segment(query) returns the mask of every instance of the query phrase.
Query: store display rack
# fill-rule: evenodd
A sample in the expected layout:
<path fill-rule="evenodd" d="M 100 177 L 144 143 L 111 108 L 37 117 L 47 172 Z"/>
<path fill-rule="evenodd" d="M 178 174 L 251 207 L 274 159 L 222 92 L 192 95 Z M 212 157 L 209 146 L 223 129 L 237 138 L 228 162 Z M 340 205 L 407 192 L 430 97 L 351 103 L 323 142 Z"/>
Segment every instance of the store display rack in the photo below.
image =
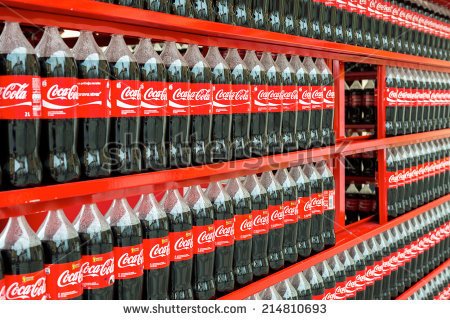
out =
<path fill-rule="evenodd" d="M 336 94 L 335 119 L 336 145 L 328 147 L 204 166 L 146 173 L 136 175 L 70 183 L 66 184 L 0 192 L 0 220 L 10 216 L 27 215 L 32 219 L 33 214 L 47 210 L 135 195 L 221 180 L 326 159 L 333 160 L 336 189 L 336 219 L 337 245 L 331 248 L 227 295 L 222 299 L 242 299 L 260 291 L 370 237 L 405 221 L 442 203 L 450 200 L 450 196 L 443 197 L 393 220 L 388 222 L 386 184 L 386 148 L 450 137 L 450 129 L 395 137 L 385 137 L 385 66 L 397 66 L 450 73 L 450 62 L 336 43 L 193 19 L 87 0 L 44 1 L 38 0 L 3 0 L 0 4 L 0 15 L 3 20 L 16 21 L 24 25 L 43 26 L 54 25 L 67 29 L 96 31 L 101 34 L 123 34 L 129 37 L 144 37 L 159 40 L 172 40 L 182 43 L 195 43 L 200 45 L 226 47 L 264 51 L 269 48 L 272 52 L 325 58 L 333 70 Z M 379 187 L 379 217 L 377 222 L 373 217 L 345 227 L 345 156 L 369 151 L 378 151 L 378 167 L 376 180 Z M 357 79 L 356 73 L 345 74 L 345 62 L 355 62 L 377 65 L 376 71 L 366 75 L 377 79 L 377 137 L 365 136 L 354 139 L 345 137 L 345 79 Z"/>

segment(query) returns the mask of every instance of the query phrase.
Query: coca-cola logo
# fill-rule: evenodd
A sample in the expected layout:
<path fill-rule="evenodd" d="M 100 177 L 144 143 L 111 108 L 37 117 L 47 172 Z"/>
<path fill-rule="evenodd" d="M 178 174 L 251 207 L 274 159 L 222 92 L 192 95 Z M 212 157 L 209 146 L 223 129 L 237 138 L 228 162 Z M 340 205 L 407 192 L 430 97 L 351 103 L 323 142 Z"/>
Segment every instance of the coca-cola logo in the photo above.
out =
<path fill-rule="evenodd" d="M 198 244 L 214 243 L 215 239 L 215 232 L 208 232 L 204 231 L 200 233 L 197 240 Z"/>
<path fill-rule="evenodd" d="M 282 92 L 281 92 L 283 100 L 298 100 L 298 90 L 288 91 L 282 90 Z"/>
<path fill-rule="evenodd" d="M 217 238 L 234 236 L 234 226 L 232 223 L 229 227 L 225 227 L 222 225 L 216 228 L 215 233 L 215 237 Z"/>
<path fill-rule="evenodd" d="M 274 210 L 271 215 L 271 220 L 274 221 L 279 220 L 283 220 L 284 216 L 283 217 L 283 212 L 280 210 Z"/>
<path fill-rule="evenodd" d="M 301 99 L 305 101 L 306 100 L 311 100 L 312 94 L 313 93 L 309 90 L 305 90 L 307 91 L 303 91 L 302 94 Z"/>
<path fill-rule="evenodd" d="M 174 247 L 175 251 L 180 251 L 189 250 L 193 248 L 193 239 L 192 237 L 188 238 L 180 237 L 175 243 Z"/>
<path fill-rule="evenodd" d="M 335 98 L 335 91 L 332 89 L 328 89 L 330 90 L 327 90 L 325 94 L 325 98 L 329 100 L 334 100 Z"/>
<path fill-rule="evenodd" d="M 359 274 L 357 275 L 356 276 L 356 281 L 355 283 L 357 288 L 360 288 L 365 286 L 366 280 L 365 275 Z"/>
<path fill-rule="evenodd" d="M 376 277 L 374 268 L 370 268 L 366 270 L 365 277 L 367 282 L 370 282 L 374 280 L 375 278 Z"/>
<path fill-rule="evenodd" d="M 215 99 L 218 100 L 230 100 L 239 101 L 248 101 L 249 99 L 249 90 L 243 89 L 236 91 L 230 90 L 232 91 L 226 91 L 222 89 L 221 89 L 216 92 L 215 93 Z"/>
<path fill-rule="evenodd" d="M 81 268 L 76 272 L 72 272 L 72 273 L 68 270 L 66 270 L 62 273 L 60 275 L 57 281 L 57 285 L 61 288 L 72 285 L 76 285 L 81 284 L 83 279 L 83 275 L 81 269 Z"/>
<path fill-rule="evenodd" d="M 312 92 L 311 99 L 316 100 L 323 99 L 323 92 L 319 90 L 316 90 Z"/>
<path fill-rule="evenodd" d="M 165 257 L 169 256 L 170 252 L 170 243 L 168 240 L 166 245 L 163 245 L 157 244 L 150 249 L 149 253 L 149 257 L 153 259 L 159 258 L 161 257 Z"/>
<path fill-rule="evenodd" d="M 391 174 L 393 175 L 389 176 L 388 181 L 389 183 L 393 184 L 398 182 L 398 178 L 396 174 Z"/>
<path fill-rule="evenodd" d="M 348 281 L 347 282 L 345 288 L 346 288 L 346 292 L 349 294 L 351 294 L 355 292 L 356 288 L 356 282 L 351 280 L 350 280 Z"/>
<path fill-rule="evenodd" d="M 121 94 L 121 100 L 125 101 L 126 100 L 140 100 L 141 98 L 141 92 L 139 88 L 137 89 L 133 89 L 129 86 L 128 86 L 124 88 Z"/>
<path fill-rule="evenodd" d="M 0 281 L 0 300 L 5 300 L 6 296 L 5 298 L 6 292 L 6 285 L 5 287 L 4 282 Z"/>
<path fill-rule="evenodd" d="M 397 100 L 397 91 L 389 91 L 388 98 L 392 99 L 393 100 Z"/>
<path fill-rule="evenodd" d="M 149 88 L 148 88 L 144 94 L 143 99 L 146 100 L 158 100 L 167 101 L 168 98 L 167 93 L 168 92 L 167 88 L 165 88 L 162 90 L 157 90 L 151 87 Z"/>
<path fill-rule="evenodd" d="M 377 278 L 382 276 L 383 274 L 383 266 L 382 264 L 380 265 L 378 264 L 374 266 L 373 271 L 374 271 L 373 274 Z"/>
<path fill-rule="evenodd" d="M 335 300 L 334 293 L 332 293 L 328 292 L 322 299 L 323 300 Z"/>
<path fill-rule="evenodd" d="M 406 99 L 408 97 L 408 93 L 405 91 L 403 91 L 399 90 L 397 94 L 397 98 L 400 99 Z"/>
<path fill-rule="evenodd" d="M 180 87 L 174 92 L 173 96 L 173 100 L 178 101 L 194 100 L 199 101 L 207 101 L 211 100 L 211 89 L 208 89 L 204 88 L 197 91 L 193 91 L 191 90 L 187 91 L 183 91 Z"/>
<path fill-rule="evenodd" d="M 267 215 L 258 215 L 254 218 L 253 225 L 256 226 L 265 226 L 269 224 L 269 216 Z"/>
<path fill-rule="evenodd" d="M 141 266 L 143 264 L 144 254 L 143 256 L 143 251 L 142 248 L 138 254 L 131 254 L 131 255 L 127 252 L 122 255 L 118 260 L 118 267 L 120 268 L 135 267 Z"/>
<path fill-rule="evenodd" d="M 6 86 L 7 87 L 1 88 L 0 86 L 0 95 L 2 99 L 9 100 L 26 100 L 27 98 L 27 90 L 26 90 L 29 86 L 29 84 L 25 83 L 11 83 Z"/>
<path fill-rule="evenodd" d="M 305 203 L 304 208 L 305 211 L 309 211 L 316 207 L 322 207 L 323 205 L 323 199 L 319 198 L 311 198 L 310 200 Z"/>
<path fill-rule="evenodd" d="M 246 219 L 242 221 L 240 226 L 240 230 L 243 232 L 247 231 L 251 231 L 252 230 L 252 226 L 253 226 L 252 220 L 248 219 Z"/>
<path fill-rule="evenodd" d="M 42 296 L 46 293 L 46 281 L 45 277 L 38 278 L 34 283 L 26 284 L 21 284 L 17 282 L 10 284 L 6 291 L 6 299 L 9 300 L 27 299 L 31 299 Z"/>
<path fill-rule="evenodd" d="M 296 208 L 289 206 L 284 206 L 283 209 L 284 216 L 297 216 L 298 212 L 297 214 L 297 208 Z"/>
<path fill-rule="evenodd" d="M 337 300 L 341 300 L 346 298 L 347 292 L 346 288 L 345 287 L 338 286 L 335 290 L 335 297 Z"/>
<path fill-rule="evenodd" d="M 92 265 L 88 262 L 83 263 L 82 267 L 81 267 L 83 275 L 84 276 L 94 277 L 103 276 L 111 274 L 113 274 L 114 270 L 114 260 L 115 259 L 112 258 L 105 260 L 103 264 L 96 264 Z"/>
<path fill-rule="evenodd" d="M 280 100 L 283 98 L 284 92 L 285 91 L 278 91 L 272 90 L 266 91 L 262 90 L 260 91 L 259 91 L 257 96 L 258 100 Z"/>
<path fill-rule="evenodd" d="M 78 98 L 78 86 L 76 85 L 71 86 L 73 87 L 67 88 L 60 88 L 58 84 L 55 84 L 48 90 L 47 95 L 48 100 L 77 100 Z"/>

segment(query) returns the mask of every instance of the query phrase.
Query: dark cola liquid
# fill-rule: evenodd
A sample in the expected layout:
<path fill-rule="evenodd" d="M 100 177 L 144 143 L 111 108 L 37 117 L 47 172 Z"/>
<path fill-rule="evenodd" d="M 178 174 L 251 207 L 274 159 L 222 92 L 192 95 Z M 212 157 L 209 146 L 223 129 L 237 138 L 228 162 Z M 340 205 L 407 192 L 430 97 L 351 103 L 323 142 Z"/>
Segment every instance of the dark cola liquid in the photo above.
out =
<path fill-rule="evenodd" d="M 269 30 L 275 32 L 283 33 L 284 31 L 284 1 L 273 0 L 269 0 L 268 10 L 269 14 Z"/>
<path fill-rule="evenodd" d="M 144 0 L 115 0 L 115 3 L 120 5 L 132 7 L 137 8 L 143 8 L 144 6 Z"/>
<path fill-rule="evenodd" d="M 332 10 L 333 7 L 325 5 L 323 2 L 322 7 L 322 11 L 320 23 L 321 27 L 321 38 L 322 40 L 331 41 L 335 41 L 335 10 Z"/>
<path fill-rule="evenodd" d="M 113 251 L 113 242 L 111 229 L 100 233 L 95 233 L 91 234 L 85 233 L 79 233 L 80 240 L 81 246 L 81 252 L 82 256 L 87 255 L 95 255 L 108 253 Z M 110 286 L 105 288 L 97 289 L 83 289 L 83 300 L 113 300 L 113 285 Z"/>
<path fill-rule="evenodd" d="M 285 224 L 284 228 L 283 245 L 283 249 L 284 257 L 286 262 L 292 264 L 297 262 L 298 258 L 298 250 L 297 246 L 298 234 L 298 223 L 293 223 L 289 224 Z M 283 197 L 284 205 L 288 205 L 292 202 L 297 202 L 298 198 L 297 191 L 297 186 L 293 186 L 288 188 L 283 186 Z"/>
<path fill-rule="evenodd" d="M 312 3 L 310 4 L 311 8 L 311 17 L 310 15 L 311 21 L 311 27 L 309 31 L 308 37 L 318 39 L 320 39 L 321 35 L 321 28 L 320 24 L 322 11 L 322 6 L 320 2 L 310 1 L 308 1 Z"/>
<path fill-rule="evenodd" d="M 110 175 L 109 165 L 108 161 L 110 158 L 108 151 L 108 143 L 110 131 L 110 118 L 87 118 L 85 119 L 79 119 L 78 154 L 80 155 L 82 175 L 87 178 L 96 178 L 105 177 Z M 77 59 L 78 73 L 78 79 L 108 79 L 109 75 L 109 69 L 108 62 L 104 60 L 99 60 L 87 59 L 83 61 Z"/>
<path fill-rule="evenodd" d="M 313 1 L 307 0 L 299 0 L 299 7 L 300 5 L 299 12 L 300 10 L 299 17 L 299 26 L 298 30 L 297 35 L 305 37 L 311 37 L 312 19 L 312 9 Z"/>
<path fill-rule="evenodd" d="M 306 219 L 299 219 L 298 224 L 297 245 L 299 257 L 303 259 L 310 256 L 311 254 L 311 218 Z M 304 197 L 309 198 L 311 194 L 311 191 L 310 182 L 299 185 L 297 190 L 299 199 Z M 301 201 L 302 205 L 304 205 L 304 201 Z"/>
<path fill-rule="evenodd" d="M 165 143 L 167 132 L 167 118 L 162 116 L 141 117 L 141 138 L 140 138 L 142 153 L 142 166 L 143 170 L 159 170 L 167 168 L 167 151 Z M 164 64 L 157 63 L 155 59 L 149 59 L 146 63 L 140 65 L 140 78 L 142 82 L 148 81 L 165 82 L 167 74 Z"/>
<path fill-rule="evenodd" d="M 0 120 L 0 134 L 5 140 L 0 149 L 0 184 L 3 179 L 4 184 L 16 187 L 23 187 L 35 185 L 39 185 L 42 181 L 43 170 L 39 154 L 40 120 L 37 119 L 33 120 Z M 15 75 L 30 75 L 39 76 L 39 68 L 38 61 L 35 55 L 23 54 L 0 54 L 0 76 Z M 4 179 L 1 178 L 1 167 L 5 168 Z"/>
<path fill-rule="evenodd" d="M 267 275 L 269 272 L 269 265 L 267 253 L 269 233 L 263 234 L 253 234 L 252 241 L 252 263 L 253 273 L 255 277 L 261 277 Z M 252 210 L 268 210 L 268 199 L 267 194 L 259 194 L 255 196 L 252 195 Z"/>
<path fill-rule="evenodd" d="M 322 129 L 323 141 L 323 145 L 327 146 L 334 145 L 335 143 L 334 121 L 334 108 L 327 108 L 323 110 Z M 330 74 L 323 74 L 322 77 L 322 86 L 329 86 L 334 87 L 334 77 Z"/>
<path fill-rule="evenodd" d="M 152 270 L 144 270 L 143 289 L 143 293 L 142 298 L 148 300 L 168 300 L 169 272 L 169 267 L 163 268 Z M 141 223 L 143 239 L 157 239 L 169 236 L 169 222 L 167 217 L 159 219 L 150 221 L 146 220 L 141 220 Z"/>
<path fill-rule="evenodd" d="M 192 9 L 194 18 L 205 20 L 209 20 L 214 21 L 214 17 L 212 4 L 212 0 L 191 0 L 192 2 Z"/>
<path fill-rule="evenodd" d="M 283 111 L 282 118 L 282 127 L 281 131 L 282 136 L 283 150 L 285 152 L 289 152 L 296 151 L 298 148 L 295 137 L 296 137 L 296 116 L 297 111 Z M 295 73 L 291 72 L 291 68 L 287 68 L 281 71 L 282 82 L 283 86 L 297 86 L 297 81 Z"/>
<path fill-rule="evenodd" d="M 113 243 L 114 247 L 125 247 L 134 246 L 142 244 L 142 232 L 140 223 L 135 225 L 119 226 L 111 226 L 111 229 L 113 237 Z M 122 280 L 116 279 L 114 285 L 114 300 L 139 300 L 142 298 L 143 278 L 144 277 L 140 276 L 135 278 Z"/>
<path fill-rule="evenodd" d="M 299 22 L 300 13 L 299 6 L 300 6 L 299 1 L 295 0 L 285 0 L 284 9 L 284 28 L 285 28 L 284 32 L 287 34 L 297 35 L 298 34 Z"/>
<path fill-rule="evenodd" d="M 215 20 L 218 22 L 229 24 L 233 24 L 234 22 L 233 1 L 234 0 L 215 0 L 214 3 L 215 14 L 216 16 Z"/>
<path fill-rule="evenodd" d="M 284 228 L 270 229 L 269 232 L 268 249 L 268 253 L 269 265 L 271 270 L 278 270 L 284 266 L 285 262 L 283 248 Z M 283 203 L 283 197 L 282 190 L 267 190 L 268 194 L 269 206 L 279 207 L 280 211 Z"/>
<path fill-rule="evenodd" d="M 386 108 L 386 136 L 393 136 L 397 135 L 397 129 L 396 125 L 397 119 L 397 109 L 395 105 L 388 105 Z M 397 85 L 397 84 L 395 76 L 393 73 L 395 69 L 390 69 L 390 71 L 387 76 L 386 79 L 386 87 L 391 88 L 396 91 Z"/>
<path fill-rule="evenodd" d="M 296 138 L 298 146 L 298 149 L 304 150 L 309 148 L 311 143 L 310 125 L 311 117 L 311 110 L 302 110 L 301 104 L 299 103 L 298 108 L 296 122 Z M 301 66 L 297 66 L 293 57 L 290 62 L 294 69 L 298 68 L 296 72 L 297 83 L 299 88 L 299 102 L 301 97 L 301 87 L 305 87 L 309 90 L 310 83 L 310 79 L 305 69 Z M 297 57 L 299 62 L 300 62 L 299 58 Z"/>
<path fill-rule="evenodd" d="M 78 119 L 50 119 L 42 120 L 41 133 L 41 159 L 44 159 L 45 168 L 49 174 L 47 175 L 54 181 L 59 183 L 72 181 L 78 179 L 80 175 L 80 161 L 76 152 L 78 125 Z M 39 58 L 41 77 L 45 80 L 44 78 L 58 77 L 77 78 L 77 67 L 74 58 L 62 58 L 54 56 L 55 57 L 47 57 Z"/>
<path fill-rule="evenodd" d="M 144 9 L 160 12 L 167 13 L 169 12 L 169 4 L 167 0 L 144 0 Z"/>
<path fill-rule="evenodd" d="M 344 17 L 346 20 L 347 16 L 347 15 L 343 14 L 347 11 L 340 6 L 339 7 L 334 7 L 330 10 L 335 11 L 334 16 L 335 14 L 335 34 L 334 32 L 335 40 L 336 42 L 343 43 L 345 42 L 346 26 L 346 21 L 344 21 Z"/>
<path fill-rule="evenodd" d="M 405 126 L 407 122 L 406 123 L 405 112 L 405 107 L 401 106 L 397 106 L 396 122 L 395 124 L 397 132 L 397 135 L 402 135 L 406 134 L 406 128 Z M 396 74 L 394 75 L 395 77 L 397 87 L 399 91 L 406 87 L 406 84 L 402 76 L 404 74 L 401 70 L 401 69 L 397 68 Z"/>
<path fill-rule="evenodd" d="M 335 219 L 335 209 L 330 209 L 326 211 L 324 207 L 323 228 L 323 232 L 324 246 L 329 247 L 334 246 L 336 242 L 335 229 L 334 231 Z M 333 191 L 334 193 L 335 187 L 335 182 L 333 177 L 323 177 L 323 186 L 324 190 Z M 329 206 L 334 207 L 334 200 L 336 199 L 330 197 L 329 202 L 330 200 Z M 331 200 L 333 203 L 332 205 Z"/>
<path fill-rule="evenodd" d="M 323 108 L 316 108 L 311 110 L 310 127 L 311 143 L 313 147 L 319 147 L 322 145 L 323 137 L 322 125 L 323 123 Z M 322 85 L 322 77 L 317 68 L 313 66 L 308 70 L 310 81 L 311 86 L 317 87 Z"/>
<path fill-rule="evenodd" d="M 253 0 L 234 0 L 234 12 L 235 24 L 239 26 L 250 27 L 252 26 L 251 17 L 251 1 Z"/>
<path fill-rule="evenodd" d="M 313 214 L 311 220 L 311 240 L 312 250 L 316 252 L 322 251 L 324 247 L 323 229 L 323 225 L 324 215 L 322 214 Z M 310 178 L 311 188 L 311 194 L 319 194 L 323 195 L 323 183 L 321 178 Z"/>
<path fill-rule="evenodd" d="M 191 16 L 192 11 L 192 3 L 191 5 L 192 0 L 168 0 L 170 3 L 170 13 L 176 15 L 188 17 Z"/>
<path fill-rule="evenodd" d="M 215 295 L 214 270 L 215 252 L 210 252 L 212 253 L 195 254 L 193 260 L 193 271 L 192 278 L 194 294 L 194 298 L 198 300 L 207 300 L 214 299 Z M 213 206 L 208 208 L 201 208 L 197 209 L 195 208 L 191 209 L 193 216 L 193 226 L 206 226 L 214 224 L 214 217 Z"/>
<path fill-rule="evenodd" d="M 32 247 L 23 249 L 19 251 L 9 250 L 2 249 L 1 251 L 4 267 L 4 276 L 13 275 L 27 274 L 37 272 L 44 269 L 44 256 L 42 245 Z"/>
<path fill-rule="evenodd" d="M 252 0 L 252 15 L 253 27 L 257 29 L 266 30 L 268 30 L 269 26 L 268 25 L 269 21 L 268 10 L 268 1 L 266 0 Z"/>
<path fill-rule="evenodd" d="M 268 118 L 267 125 L 268 145 L 269 153 L 273 154 L 282 153 L 282 138 L 281 134 L 282 126 L 282 120 L 283 112 L 269 112 L 267 118 Z M 281 73 L 277 71 L 275 67 L 271 67 L 266 71 L 267 78 L 268 90 L 271 91 L 271 86 L 281 86 L 282 80 Z"/>

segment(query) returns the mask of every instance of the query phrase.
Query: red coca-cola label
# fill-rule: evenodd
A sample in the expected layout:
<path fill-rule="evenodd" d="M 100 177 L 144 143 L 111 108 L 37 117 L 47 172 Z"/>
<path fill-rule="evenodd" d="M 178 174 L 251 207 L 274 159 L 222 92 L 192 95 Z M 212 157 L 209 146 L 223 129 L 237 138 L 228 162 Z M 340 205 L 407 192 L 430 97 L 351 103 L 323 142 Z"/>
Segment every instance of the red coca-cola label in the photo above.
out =
<path fill-rule="evenodd" d="M 78 79 L 78 101 L 79 105 L 77 109 L 77 118 L 105 118 L 109 117 L 110 111 L 108 107 L 108 100 L 110 89 L 110 81 L 105 79 Z"/>
<path fill-rule="evenodd" d="M 110 101 L 111 111 L 111 117 L 138 117 L 140 113 L 141 96 L 140 81 L 134 80 L 112 80 L 111 83 Z"/>
<path fill-rule="evenodd" d="M 83 289 L 99 289 L 107 287 L 113 285 L 115 280 L 114 273 L 114 256 L 113 252 L 107 252 L 109 253 L 94 255 L 88 255 L 82 256 L 82 268 L 81 266 L 83 277 Z"/>
<path fill-rule="evenodd" d="M 346 283 L 346 281 L 342 281 L 344 282 L 340 282 L 336 283 L 334 294 L 334 299 L 337 300 L 346 300 L 347 296 Z"/>
<path fill-rule="evenodd" d="M 323 214 L 324 209 L 323 208 L 323 196 L 320 192 L 316 194 L 312 194 L 309 200 L 305 205 L 305 210 L 311 211 L 312 215 L 319 215 Z"/>
<path fill-rule="evenodd" d="M 366 269 L 365 274 L 366 286 L 370 286 L 374 284 L 375 282 L 375 273 L 374 266 L 367 266 Z"/>
<path fill-rule="evenodd" d="M 357 6 L 357 13 L 361 15 L 368 15 L 368 11 L 367 13 L 368 7 L 368 0 L 359 0 Z"/>
<path fill-rule="evenodd" d="M 175 232 L 169 233 L 170 251 L 171 262 L 175 262 L 184 261 L 192 259 L 193 255 L 193 244 L 194 242 L 192 229 L 187 231 Z"/>
<path fill-rule="evenodd" d="M 235 114 L 243 114 L 250 113 L 251 111 L 251 102 L 250 85 L 244 84 L 242 85 L 232 85 L 232 90 L 233 94 L 232 101 L 232 112 Z M 262 104 L 264 103 L 263 101 Z"/>
<path fill-rule="evenodd" d="M 393 19 L 392 18 L 392 14 L 393 6 L 388 2 L 384 1 L 382 6 L 383 20 L 387 21 L 388 22 L 394 23 Z"/>
<path fill-rule="evenodd" d="M 211 114 L 213 101 L 212 98 L 212 88 L 211 84 L 201 83 L 191 83 L 190 86 L 189 96 L 190 114 L 193 115 L 207 115 Z"/>
<path fill-rule="evenodd" d="M 398 93 L 397 88 L 395 88 L 387 87 L 384 96 L 385 96 L 386 106 L 389 107 L 393 107 L 397 106 L 397 99 Z"/>
<path fill-rule="evenodd" d="M 369 7 L 374 9 L 376 19 L 380 20 L 384 20 L 384 14 L 383 16 L 384 8 L 384 1 L 380 0 L 370 0 L 369 5 Z"/>
<path fill-rule="evenodd" d="M 298 110 L 301 111 L 310 111 L 311 109 L 311 96 L 312 92 L 311 91 L 311 87 L 307 86 L 302 86 L 298 87 L 298 98 L 299 96 L 298 105 Z"/>
<path fill-rule="evenodd" d="M 276 229 L 284 227 L 284 222 L 283 207 L 279 205 L 274 205 L 268 207 L 270 223 L 270 229 Z"/>
<path fill-rule="evenodd" d="M 360 199 L 349 199 L 347 198 L 345 202 L 345 207 L 346 211 L 354 211 L 354 212 L 358 210 L 359 206 Z"/>
<path fill-rule="evenodd" d="M 324 293 L 321 298 L 320 300 L 336 300 L 335 295 L 335 288 L 333 287 L 334 288 L 329 288 L 325 289 Z"/>
<path fill-rule="evenodd" d="M 323 106 L 323 92 L 322 87 L 318 86 L 312 86 L 311 89 L 311 108 L 314 110 L 321 109 Z"/>
<path fill-rule="evenodd" d="M 412 11 L 404 9 L 403 10 L 404 14 L 405 12 L 404 19 L 404 24 L 409 28 L 413 29 L 413 15 Z M 402 18 L 402 13 L 400 13 L 400 17 Z"/>
<path fill-rule="evenodd" d="M 400 19 L 400 12 L 401 8 L 398 6 L 393 5 L 391 4 L 392 9 L 391 16 L 391 20 L 393 24 L 404 25 L 404 23 L 401 23 L 399 17 Z"/>
<path fill-rule="evenodd" d="M 336 7 L 343 10 L 347 10 L 347 0 L 336 0 Z"/>
<path fill-rule="evenodd" d="M 4 279 L 6 286 L 5 292 L 6 300 L 44 300 L 46 297 L 46 278 L 44 270 L 33 273 L 16 275 L 5 275 Z"/>
<path fill-rule="evenodd" d="M 6 299 L 6 284 L 5 279 L 0 279 L 0 301 Z"/>
<path fill-rule="evenodd" d="M 347 0 L 347 11 L 352 12 L 357 12 L 358 8 L 357 7 L 359 0 Z"/>
<path fill-rule="evenodd" d="M 268 86 L 265 91 L 258 90 L 258 100 L 262 105 L 264 101 L 267 101 L 268 112 L 282 112 L 283 110 L 283 94 L 282 92 L 283 90 L 282 86 Z"/>
<path fill-rule="evenodd" d="M 28 76 L 0 76 L 0 119 L 9 120 L 18 120 L 39 118 L 41 115 L 41 81 L 40 77 Z"/>
<path fill-rule="evenodd" d="M 48 300 L 61 300 L 72 299 L 81 296 L 83 292 L 83 276 L 81 266 L 81 260 L 73 262 L 60 264 L 53 264 L 45 265 L 44 268 L 46 276 L 46 296 Z"/>
<path fill-rule="evenodd" d="M 215 251 L 215 229 L 213 224 L 209 225 L 203 226 L 193 226 L 194 242 L 194 254 L 207 254 Z"/>
<path fill-rule="evenodd" d="M 392 272 L 398 269 L 399 265 L 398 257 L 397 256 L 397 252 L 395 252 L 391 254 L 389 258 L 389 264 L 391 272 Z"/>
<path fill-rule="evenodd" d="M 335 190 L 324 190 L 323 195 L 323 210 L 325 211 L 330 210 L 334 210 L 335 208 Z"/>
<path fill-rule="evenodd" d="M 337 0 L 325 0 L 324 3 L 326 6 L 332 7 L 336 6 Z"/>
<path fill-rule="evenodd" d="M 377 0 L 367 0 L 367 15 L 371 17 L 375 17 L 377 16 L 376 14 Z"/>
<path fill-rule="evenodd" d="M 241 241 L 248 240 L 252 238 L 253 230 L 253 218 L 252 214 L 245 214 L 241 215 L 235 215 L 235 220 L 234 224 L 235 230 L 234 232 L 235 236 L 235 241 Z"/>
<path fill-rule="evenodd" d="M 123 247 L 114 247 L 113 249 L 115 264 L 114 272 L 116 280 L 122 280 L 135 278 L 143 275 L 143 267 L 144 259 L 143 248 L 142 243 L 138 245 Z"/>
<path fill-rule="evenodd" d="M 408 89 L 404 88 L 399 88 L 397 92 L 397 106 L 402 107 L 408 107 L 410 104 L 408 93 L 409 92 Z"/>
<path fill-rule="evenodd" d="M 355 280 L 356 290 L 357 292 L 362 291 L 363 291 L 366 289 L 366 285 L 365 270 L 362 271 L 356 274 Z"/>
<path fill-rule="evenodd" d="M 170 243 L 168 235 L 167 237 L 158 238 L 150 239 L 143 239 L 144 259 L 144 264 L 143 266 L 144 270 L 155 270 L 169 267 L 170 263 Z"/>
<path fill-rule="evenodd" d="M 269 99 L 270 93 L 268 90 L 268 86 L 264 85 L 260 84 L 262 85 L 255 85 L 251 87 L 251 113 L 267 112 L 270 110 L 269 103 Z M 272 108 L 276 108 L 273 105 Z"/>
<path fill-rule="evenodd" d="M 297 223 L 298 221 L 298 209 L 297 205 L 298 205 L 296 201 L 286 201 L 283 205 L 283 210 L 284 224 L 290 224 Z"/>
<path fill-rule="evenodd" d="M 415 12 L 411 12 L 412 17 L 411 18 L 411 28 L 415 30 L 418 30 L 419 28 L 419 14 Z"/>
<path fill-rule="evenodd" d="M 373 267 L 373 276 L 375 281 L 378 281 L 382 279 L 384 275 L 383 262 L 384 261 L 378 261 L 377 263 L 376 261 Z"/>
<path fill-rule="evenodd" d="M 232 109 L 233 93 L 231 84 L 214 84 L 213 87 L 213 106 L 212 113 L 217 115 L 226 114 L 230 114 Z"/>
<path fill-rule="evenodd" d="M 270 224 L 269 211 L 267 210 L 254 210 L 252 211 L 253 221 L 253 233 L 254 235 L 267 234 L 269 231 Z"/>
<path fill-rule="evenodd" d="M 169 116 L 186 116 L 190 114 L 190 93 L 189 95 L 190 88 L 190 84 L 187 82 L 174 82 L 168 83 L 167 90 L 168 96 L 168 105 L 166 115 Z"/>
<path fill-rule="evenodd" d="M 397 186 L 400 187 L 404 186 L 406 181 L 405 169 L 402 170 L 398 170 L 397 173 Z"/>
<path fill-rule="evenodd" d="M 386 276 L 391 274 L 391 269 L 390 256 L 388 256 L 383 258 L 383 265 L 382 263 L 383 269 L 383 275 Z"/>
<path fill-rule="evenodd" d="M 76 78 L 46 78 L 42 80 L 42 118 L 47 119 L 72 119 L 77 117 L 78 97 L 78 87 Z"/>
<path fill-rule="evenodd" d="M 298 91 L 297 86 L 283 86 L 282 91 L 283 107 L 283 111 L 297 111 L 298 105 Z"/>
<path fill-rule="evenodd" d="M 234 219 L 230 219 L 226 220 L 217 220 L 214 222 L 215 232 L 215 246 L 217 247 L 221 247 L 230 246 L 234 244 Z"/>
<path fill-rule="evenodd" d="M 168 91 L 166 82 L 149 81 L 141 82 L 141 96 L 140 115 L 144 117 L 149 117 L 153 116 L 157 117 L 161 117 L 165 116 L 168 104 Z"/>
<path fill-rule="evenodd" d="M 311 219 L 312 215 L 311 210 L 305 205 L 310 201 L 310 197 L 300 197 L 298 200 L 297 204 L 298 206 L 297 213 L 298 211 L 298 219 L 300 220 L 304 220 Z"/>
<path fill-rule="evenodd" d="M 334 109 L 335 107 L 335 94 L 334 87 L 332 86 L 324 86 L 323 89 L 323 108 L 326 109 Z"/>
<path fill-rule="evenodd" d="M 346 296 L 347 298 L 351 298 L 355 296 L 356 294 L 357 289 L 356 282 L 356 274 L 355 276 L 351 276 L 346 278 L 345 288 L 346 290 Z"/>

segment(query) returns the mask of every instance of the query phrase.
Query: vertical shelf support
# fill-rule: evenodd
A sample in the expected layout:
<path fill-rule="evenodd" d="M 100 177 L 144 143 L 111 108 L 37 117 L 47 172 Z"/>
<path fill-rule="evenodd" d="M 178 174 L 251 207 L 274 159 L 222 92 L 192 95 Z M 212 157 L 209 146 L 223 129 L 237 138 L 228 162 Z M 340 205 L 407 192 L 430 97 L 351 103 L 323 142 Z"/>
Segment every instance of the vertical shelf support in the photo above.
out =
<path fill-rule="evenodd" d="M 386 149 L 378 150 L 378 178 L 377 176 L 378 184 L 378 200 L 379 222 L 382 225 L 388 223 L 387 204 L 387 190 L 386 157 Z M 386 66 L 378 66 L 377 73 L 377 110 L 378 108 L 377 117 L 377 139 L 386 138 L 386 129 L 385 125 L 386 121 L 386 100 L 384 94 L 386 85 L 385 80 L 386 70 Z"/>

